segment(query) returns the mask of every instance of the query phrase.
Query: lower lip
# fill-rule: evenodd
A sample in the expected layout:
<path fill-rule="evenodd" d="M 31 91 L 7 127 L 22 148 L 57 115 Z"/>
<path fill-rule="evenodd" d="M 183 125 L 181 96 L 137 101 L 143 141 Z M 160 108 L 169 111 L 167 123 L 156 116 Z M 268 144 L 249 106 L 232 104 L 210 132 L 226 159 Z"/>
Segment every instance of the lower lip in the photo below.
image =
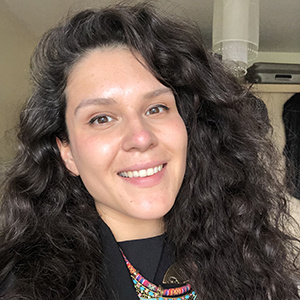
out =
<path fill-rule="evenodd" d="M 142 188 L 146 188 L 154 186 L 160 183 L 165 173 L 167 165 L 165 165 L 162 170 L 153 175 L 144 177 L 134 177 L 130 178 L 122 177 L 120 175 L 120 178 L 129 183 Z"/>

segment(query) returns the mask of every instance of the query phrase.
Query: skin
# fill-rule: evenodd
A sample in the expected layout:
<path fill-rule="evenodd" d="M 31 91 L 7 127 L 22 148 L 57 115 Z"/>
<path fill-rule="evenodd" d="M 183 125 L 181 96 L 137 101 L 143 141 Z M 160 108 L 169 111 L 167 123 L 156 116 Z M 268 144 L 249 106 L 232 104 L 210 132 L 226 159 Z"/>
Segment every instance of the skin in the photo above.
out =
<path fill-rule="evenodd" d="M 151 237 L 163 233 L 163 217 L 173 206 L 184 176 L 186 163 L 187 135 L 185 126 L 178 112 L 172 91 L 160 83 L 146 68 L 143 64 L 143 60 L 139 55 L 133 56 L 131 52 L 125 48 L 95 49 L 89 52 L 75 64 L 69 76 L 65 93 L 67 99 L 66 120 L 69 136 L 69 143 L 63 143 L 58 140 L 58 145 L 63 159 L 68 169 L 76 176 L 80 176 L 87 189 L 94 199 L 97 211 L 112 231 L 117 241 L 128 240 Z M 122 172 L 146 170 L 155 170 L 154 166 L 163 166 L 161 171 L 151 176 L 126 178 Z"/>

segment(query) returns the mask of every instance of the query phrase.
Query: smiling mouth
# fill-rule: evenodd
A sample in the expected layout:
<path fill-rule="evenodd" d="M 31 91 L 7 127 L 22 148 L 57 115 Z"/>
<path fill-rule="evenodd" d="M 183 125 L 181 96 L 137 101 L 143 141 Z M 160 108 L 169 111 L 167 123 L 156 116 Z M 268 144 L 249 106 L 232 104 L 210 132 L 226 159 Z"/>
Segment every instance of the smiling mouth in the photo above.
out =
<path fill-rule="evenodd" d="M 128 171 L 124 171 L 117 174 L 120 176 L 126 178 L 131 178 L 136 177 L 134 178 L 141 177 L 148 177 L 153 175 L 159 172 L 164 168 L 166 164 L 161 164 L 153 168 L 143 169 L 144 170 Z"/>

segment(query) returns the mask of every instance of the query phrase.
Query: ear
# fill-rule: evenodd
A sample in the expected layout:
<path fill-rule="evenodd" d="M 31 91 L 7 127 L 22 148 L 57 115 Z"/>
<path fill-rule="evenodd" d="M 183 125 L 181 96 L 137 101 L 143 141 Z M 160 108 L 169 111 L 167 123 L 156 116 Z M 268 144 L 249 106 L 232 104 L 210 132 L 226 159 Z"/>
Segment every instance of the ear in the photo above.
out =
<path fill-rule="evenodd" d="M 59 149 L 61 157 L 66 167 L 70 172 L 76 176 L 79 176 L 79 172 L 78 170 L 71 151 L 70 144 L 62 141 L 57 137 L 56 140 L 57 145 Z"/>

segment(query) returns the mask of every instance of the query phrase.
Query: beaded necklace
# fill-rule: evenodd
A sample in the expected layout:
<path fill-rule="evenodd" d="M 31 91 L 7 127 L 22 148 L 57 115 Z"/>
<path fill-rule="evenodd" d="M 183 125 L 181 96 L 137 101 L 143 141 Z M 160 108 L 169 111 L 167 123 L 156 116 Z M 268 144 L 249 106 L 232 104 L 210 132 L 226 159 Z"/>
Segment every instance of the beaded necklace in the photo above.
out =
<path fill-rule="evenodd" d="M 124 254 L 122 250 L 121 251 L 124 259 L 131 276 L 135 289 L 138 295 L 139 299 L 144 300 L 196 300 L 197 296 L 194 291 L 193 292 L 189 283 L 181 287 L 176 288 L 164 289 L 160 286 L 157 286 L 146 279 L 133 267 Z"/>

